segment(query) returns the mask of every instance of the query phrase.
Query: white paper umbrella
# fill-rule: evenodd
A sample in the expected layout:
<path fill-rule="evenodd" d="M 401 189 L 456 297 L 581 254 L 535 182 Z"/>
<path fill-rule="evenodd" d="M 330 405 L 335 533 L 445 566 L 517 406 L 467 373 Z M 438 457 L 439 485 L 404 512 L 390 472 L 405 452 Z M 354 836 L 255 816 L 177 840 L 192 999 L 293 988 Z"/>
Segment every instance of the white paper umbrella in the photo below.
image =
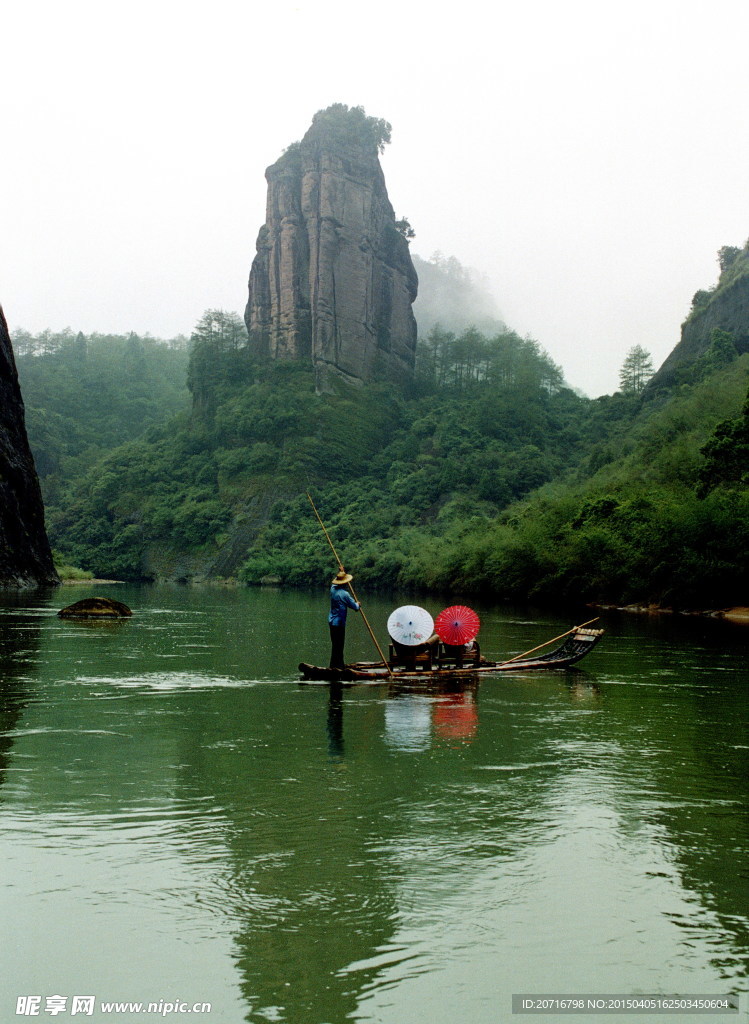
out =
<path fill-rule="evenodd" d="M 408 646 L 415 646 L 426 642 L 433 633 L 434 629 L 434 621 L 429 612 L 418 606 L 409 605 L 398 608 L 389 615 L 387 625 L 388 633 L 395 642 Z"/>

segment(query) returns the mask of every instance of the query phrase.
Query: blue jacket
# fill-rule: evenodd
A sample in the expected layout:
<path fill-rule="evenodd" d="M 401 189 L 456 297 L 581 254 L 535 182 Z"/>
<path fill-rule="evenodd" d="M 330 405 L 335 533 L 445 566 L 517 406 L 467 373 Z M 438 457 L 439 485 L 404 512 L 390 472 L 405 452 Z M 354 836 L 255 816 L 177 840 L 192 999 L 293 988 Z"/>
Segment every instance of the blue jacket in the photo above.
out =
<path fill-rule="evenodd" d="M 330 599 L 331 605 L 328 620 L 330 625 L 339 626 L 346 626 L 347 610 L 349 607 L 357 611 L 359 610 L 360 606 L 354 599 L 348 589 L 344 586 L 332 586 L 330 592 Z"/>

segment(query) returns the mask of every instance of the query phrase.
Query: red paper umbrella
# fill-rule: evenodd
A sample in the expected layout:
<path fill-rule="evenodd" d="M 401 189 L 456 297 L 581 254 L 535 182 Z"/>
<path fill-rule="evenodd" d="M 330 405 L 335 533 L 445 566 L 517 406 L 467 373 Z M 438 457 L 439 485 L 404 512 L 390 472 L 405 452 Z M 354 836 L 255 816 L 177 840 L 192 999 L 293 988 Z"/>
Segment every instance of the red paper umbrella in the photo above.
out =
<path fill-rule="evenodd" d="M 435 620 L 435 629 L 440 639 L 446 644 L 453 646 L 463 645 L 476 638 L 480 628 L 480 618 L 470 607 L 456 605 L 444 609 Z"/>

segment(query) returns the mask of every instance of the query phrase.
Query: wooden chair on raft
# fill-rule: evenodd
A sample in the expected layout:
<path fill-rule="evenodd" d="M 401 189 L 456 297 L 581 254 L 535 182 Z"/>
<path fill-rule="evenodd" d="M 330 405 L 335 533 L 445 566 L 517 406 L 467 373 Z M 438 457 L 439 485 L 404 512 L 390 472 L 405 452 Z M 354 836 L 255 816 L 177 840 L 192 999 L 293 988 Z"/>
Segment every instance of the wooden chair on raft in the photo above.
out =
<path fill-rule="evenodd" d="M 402 668 L 408 671 L 431 670 L 435 668 L 465 668 L 478 666 L 481 662 L 480 644 L 475 640 L 469 645 L 448 645 L 440 642 L 435 635 L 429 642 L 420 645 L 408 646 L 393 642 L 389 645 L 389 663 L 392 668 Z"/>
<path fill-rule="evenodd" d="M 431 671 L 434 665 L 437 643 L 435 638 L 424 644 L 409 646 L 393 642 L 389 646 L 389 663 L 392 668 L 402 668 L 408 671 L 415 671 L 422 670 Z"/>
<path fill-rule="evenodd" d="M 480 644 L 475 639 L 470 645 L 450 645 L 443 643 L 439 644 L 437 655 L 437 668 L 452 667 L 461 668 L 478 666 L 481 662 Z"/>

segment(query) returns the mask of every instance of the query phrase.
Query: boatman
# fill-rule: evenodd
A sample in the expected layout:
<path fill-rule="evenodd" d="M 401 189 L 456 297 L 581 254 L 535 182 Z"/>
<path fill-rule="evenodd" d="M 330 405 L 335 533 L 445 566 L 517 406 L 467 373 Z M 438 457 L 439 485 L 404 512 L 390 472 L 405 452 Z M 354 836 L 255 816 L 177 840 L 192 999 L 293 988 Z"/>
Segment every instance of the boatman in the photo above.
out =
<path fill-rule="evenodd" d="M 328 618 L 331 641 L 331 648 L 330 667 L 334 669 L 344 669 L 344 649 L 346 621 L 348 608 L 359 611 L 361 606 L 354 598 L 348 589 L 348 585 L 354 577 L 349 574 L 342 567 L 332 582 L 330 593 L 330 612 Z"/>

